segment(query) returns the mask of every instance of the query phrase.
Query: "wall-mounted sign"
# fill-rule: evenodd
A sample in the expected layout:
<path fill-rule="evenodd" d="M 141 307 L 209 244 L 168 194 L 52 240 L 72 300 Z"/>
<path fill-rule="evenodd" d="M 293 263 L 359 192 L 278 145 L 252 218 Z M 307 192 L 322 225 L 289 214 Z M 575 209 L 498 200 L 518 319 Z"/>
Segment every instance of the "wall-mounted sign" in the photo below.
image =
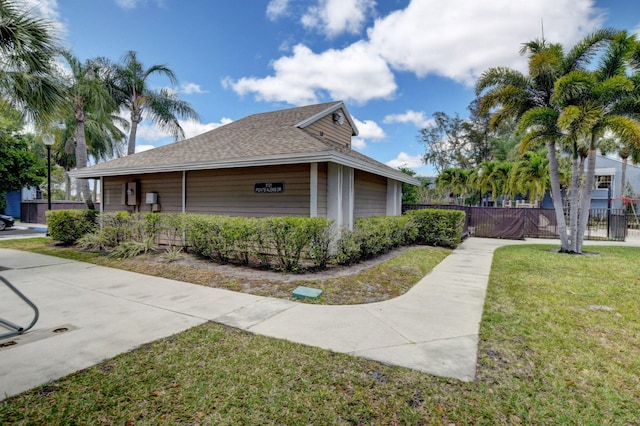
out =
<path fill-rule="evenodd" d="M 280 193 L 284 192 L 285 186 L 284 182 L 271 182 L 267 183 L 256 183 L 254 187 L 255 193 Z"/>

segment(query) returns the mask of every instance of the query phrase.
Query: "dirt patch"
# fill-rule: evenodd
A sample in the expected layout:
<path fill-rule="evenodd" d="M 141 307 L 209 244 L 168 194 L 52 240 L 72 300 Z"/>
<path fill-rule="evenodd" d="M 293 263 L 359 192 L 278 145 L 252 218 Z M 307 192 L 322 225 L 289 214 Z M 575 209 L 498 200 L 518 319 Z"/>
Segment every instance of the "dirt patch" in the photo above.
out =
<path fill-rule="evenodd" d="M 247 280 L 258 280 L 276 282 L 321 281 L 336 278 L 353 276 L 404 253 L 416 247 L 401 247 L 379 257 L 350 266 L 328 265 L 325 270 L 312 272 L 308 271 L 297 273 L 289 273 L 229 264 L 219 264 L 190 253 L 183 253 L 178 260 L 170 262 L 165 259 L 161 253 L 142 257 L 144 262 L 191 267 L 210 271 L 231 278 Z"/>

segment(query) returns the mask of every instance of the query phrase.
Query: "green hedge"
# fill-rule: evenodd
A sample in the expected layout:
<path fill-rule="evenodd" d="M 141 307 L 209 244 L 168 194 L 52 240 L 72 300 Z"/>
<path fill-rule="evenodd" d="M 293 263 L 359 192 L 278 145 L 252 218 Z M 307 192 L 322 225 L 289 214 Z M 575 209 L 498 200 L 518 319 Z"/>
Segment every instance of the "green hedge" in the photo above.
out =
<path fill-rule="evenodd" d="M 330 233 L 331 220 L 317 218 L 295 217 L 271 217 L 260 219 L 253 218 L 204 215 L 190 215 L 186 220 L 186 243 L 198 254 L 223 263 L 232 262 L 246 265 L 252 262 L 265 266 L 275 267 L 288 271 L 295 271 L 301 269 L 303 256 L 311 261 L 313 266 L 321 268 L 325 266 L 329 257 Z"/>
<path fill-rule="evenodd" d="M 412 218 L 416 225 L 418 233 L 416 243 L 451 248 L 455 248 L 461 242 L 463 229 L 465 221 L 465 215 L 464 211 L 439 209 L 425 209 L 423 210 L 411 210 L 406 212 L 406 216 Z"/>
<path fill-rule="evenodd" d="M 101 216 L 102 228 L 97 228 L 97 212 L 74 210 L 47 212 L 51 237 L 69 244 L 76 243 L 83 248 L 124 254 L 147 251 L 159 245 L 188 248 L 201 256 L 220 262 L 274 268 L 289 271 L 294 271 L 311 267 L 324 269 L 329 261 L 347 265 L 373 258 L 400 246 L 417 243 L 454 248 L 461 241 L 464 213 L 459 211 L 430 209 L 410 211 L 404 216 L 373 217 L 356 220 L 353 231 L 341 230 L 339 239 L 332 238 L 332 221 L 322 218 L 292 217 L 278 217 L 256 218 L 193 214 L 160 214 L 156 213 L 132 214 L 124 212 L 106 213 Z M 131 246 L 121 247 L 124 243 Z"/>
<path fill-rule="evenodd" d="M 379 217 L 360 218 L 356 220 L 353 231 L 343 230 L 341 236 L 336 245 L 336 261 L 341 264 L 349 265 L 378 256 L 400 246 L 413 244 L 417 238 L 418 232 L 413 219 L 407 216 L 385 216 Z"/>
<path fill-rule="evenodd" d="M 62 242 L 66 244 L 73 244 L 85 234 L 93 232 L 97 229 L 97 219 L 100 213 L 95 210 L 50 210 L 46 212 L 46 220 L 49 234 L 54 240 Z"/>

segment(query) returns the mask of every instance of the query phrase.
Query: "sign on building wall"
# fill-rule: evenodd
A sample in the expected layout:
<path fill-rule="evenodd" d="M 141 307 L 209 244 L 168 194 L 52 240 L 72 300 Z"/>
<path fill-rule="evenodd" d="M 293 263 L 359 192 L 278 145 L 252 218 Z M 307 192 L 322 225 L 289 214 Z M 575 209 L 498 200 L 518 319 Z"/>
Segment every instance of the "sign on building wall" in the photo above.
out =
<path fill-rule="evenodd" d="M 269 182 L 267 183 L 256 183 L 254 187 L 254 193 L 280 193 L 284 192 L 285 186 L 284 182 Z"/>

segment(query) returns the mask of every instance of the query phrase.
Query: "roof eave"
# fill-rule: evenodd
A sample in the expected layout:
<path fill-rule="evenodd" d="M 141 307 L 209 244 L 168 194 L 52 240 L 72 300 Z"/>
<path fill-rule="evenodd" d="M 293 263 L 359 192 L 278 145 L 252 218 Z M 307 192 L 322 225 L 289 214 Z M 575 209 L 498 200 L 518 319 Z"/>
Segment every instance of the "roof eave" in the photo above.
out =
<path fill-rule="evenodd" d="M 402 172 L 385 166 L 373 164 L 333 151 L 322 151 L 313 153 L 295 154 L 288 154 L 258 157 L 183 164 L 171 164 L 160 166 L 149 166 L 118 168 L 114 168 L 103 170 L 90 170 L 91 168 L 77 170 L 69 172 L 70 177 L 84 179 L 97 179 L 101 177 L 107 177 L 159 173 L 205 170 L 268 166 L 273 165 L 285 165 L 305 163 L 332 162 L 372 173 L 403 182 L 415 185 L 421 185 L 417 179 Z"/>

